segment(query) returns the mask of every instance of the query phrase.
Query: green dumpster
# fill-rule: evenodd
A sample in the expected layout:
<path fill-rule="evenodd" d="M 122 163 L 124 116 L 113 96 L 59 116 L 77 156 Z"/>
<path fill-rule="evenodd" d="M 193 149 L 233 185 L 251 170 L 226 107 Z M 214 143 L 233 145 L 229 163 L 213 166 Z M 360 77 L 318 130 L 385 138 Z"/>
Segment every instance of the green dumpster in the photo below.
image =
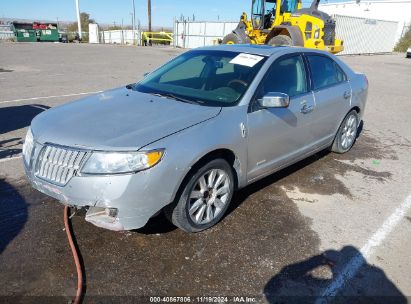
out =
<path fill-rule="evenodd" d="M 55 42 L 59 41 L 59 36 L 57 24 L 51 23 L 33 23 L 33 27 L 37 32 L 37 36 L 39 41 L 44 41 Z"/>
<path fill-rule="evenodd" d="M 15 30 L 15 35 L 18 42 L 37 42 L 36 33 L 34 30 L 30 30 L 20 29 L 16 31 Z"/>
<path fill-rule="evenodd" d="M 35 29 L 34 31 L 32 24 L 28 23 L 13 22 L 11 26 L 11 28 L 14 32 L 15 35 L 18 42 L 35 42 L 37 41 Z"/>
<path fill-rule="evenodd" d="M 32 42 L 41 41 L 58 42 L 59 40 L 58 26 L 54 23 L 40 23 L 38 22 L 30 23 L 12 22 L 12 28 L 15 34 L 16 38 L 18 42 Z"/>

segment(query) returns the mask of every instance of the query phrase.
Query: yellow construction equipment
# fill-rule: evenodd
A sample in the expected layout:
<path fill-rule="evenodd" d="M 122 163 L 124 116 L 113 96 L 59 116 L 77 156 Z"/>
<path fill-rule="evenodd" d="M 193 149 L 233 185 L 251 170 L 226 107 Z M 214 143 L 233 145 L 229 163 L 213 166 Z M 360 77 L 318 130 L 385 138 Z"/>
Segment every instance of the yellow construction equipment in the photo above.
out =
<path fill-rule="evenodd" d="M 309 8 L 302 8 L 301 0 L 252 0 L 251 20 L 248 19 L 245 12 L 242 14 L 240 22 L 236 29 L 225 37 L 222 42 L 224 44 L 248 44 L 287 45 L 298 46 L 315 49 L 325 50 L 333 53 L 337 53 L 343 51 L 343 41 L 335 38 L 335 21 L 327 14 L 318 10 L 319 0 L 314 0 Z"/>

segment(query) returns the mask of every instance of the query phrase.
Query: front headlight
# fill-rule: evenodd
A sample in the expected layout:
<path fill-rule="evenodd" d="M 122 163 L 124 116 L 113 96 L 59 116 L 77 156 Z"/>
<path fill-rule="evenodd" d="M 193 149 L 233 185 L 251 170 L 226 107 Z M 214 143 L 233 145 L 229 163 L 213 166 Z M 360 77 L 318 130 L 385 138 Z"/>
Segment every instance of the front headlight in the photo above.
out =
<path fill-rule="evenodd" d="M 27 165 L 30 165 L 30 161 L 33 148 L 34 145 L 34 141 L 32 133 L 31 128 L 29 128 L 26 135 L 24 143 L 22 149 L 23 158 Z"/>
<path fill-rule="evenodd" d="M 154 166 L 160 161 L 164 153 L 163 149 L 154 151 L 140 152 L 93 152 L 82 168 L 81 172 L 87 174 L 107 174 L 130 173 L 140 171 Z"/>

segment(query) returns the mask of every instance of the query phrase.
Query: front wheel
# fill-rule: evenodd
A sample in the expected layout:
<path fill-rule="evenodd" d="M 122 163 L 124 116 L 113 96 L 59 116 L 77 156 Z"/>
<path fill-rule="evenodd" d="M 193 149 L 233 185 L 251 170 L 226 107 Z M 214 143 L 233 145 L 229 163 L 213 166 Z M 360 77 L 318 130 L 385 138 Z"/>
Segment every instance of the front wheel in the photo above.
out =
<path fill-rule="evenodd" d="M 358 114 L 355 110 L 351 110 L 353 111 L 349 112 L 341 124 L 339 128 L 330 151 L 341 154 L 347 152 L 351 149 L 354 144 L 357 137 L 358 128 L 359 124 L 359 118 Z"/>
<path fill-rule="evenodd" d="M 174 225 L 187 232 L 198 232 L 210 228 L 220 221 L 227 209 L 231 201 L 234 190 L 234 181 L 232 168 L 224 159 L 216 159 L 211 161 L 191 174 L 176 204 L 169 206 L 165 209 L 166 215 Z"/>
<path fill-rule="evenodd" d="M 293 44 L 292 40 L 289 36 L 285 35 L 279 35 L 272 38 L 268 41 L 268 44 L 274 46 L 292 46 Z"/>

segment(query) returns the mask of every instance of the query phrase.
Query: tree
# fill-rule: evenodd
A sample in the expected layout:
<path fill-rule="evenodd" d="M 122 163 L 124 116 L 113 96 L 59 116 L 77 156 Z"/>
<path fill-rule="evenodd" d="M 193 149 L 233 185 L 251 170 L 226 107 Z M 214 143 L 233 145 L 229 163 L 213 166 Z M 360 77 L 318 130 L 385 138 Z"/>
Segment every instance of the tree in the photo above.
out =
<path fill-rule="evenodd" d="M 120 26 L 115 25 L 114 26 L 110 26 L 109 25 L 108 30 L 120 30 L 123 28 Z"/>
<path fill-rule="evenodd" d="M 404 35 L 399 41 L 395 47 L 395 49 L 394 50 L 398 52 L 406 52 L 409 47 L 411 47 L 411 25 L 410 25 L 407 31 Z"/>
<path fill-rule="evenodd" d="M 90 19 L 90 15 L 89 14 L 85 12 L 81 12 L 80 15 L 81 27 L 81 31 L 84 32 L 88 32 L 89 30 L 89 24 L 91 23 L 95 23 L 95 21 L 94 19 Z M 72 22 L 74 23 L 69 24 L 67 30 L 68 28 L 68 32 L 78 32 L 78 27 L 77 22 Z"/>

